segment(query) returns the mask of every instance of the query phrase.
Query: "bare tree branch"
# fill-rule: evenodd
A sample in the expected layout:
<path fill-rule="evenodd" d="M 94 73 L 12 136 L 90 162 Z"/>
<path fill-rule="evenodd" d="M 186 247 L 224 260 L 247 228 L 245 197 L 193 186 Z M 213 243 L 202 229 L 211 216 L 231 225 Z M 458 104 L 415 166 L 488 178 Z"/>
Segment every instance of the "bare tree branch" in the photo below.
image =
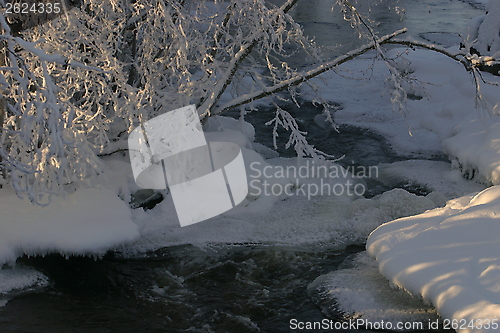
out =
<path fill-rule="evenodd" d="M 453 53 L 446 49 L 437 45 L 427 43 L 413 40 L 392 39 L 392 40 L 385 42 L 388 44 L 393 44 L 404 45 L 412 48 L 417 47 L 423 48 L 437 52 L 447 56 L 463 64 L 467 71 L 471 70 L 473 66 L 471 62 L 466 56 L 466 54 L 462 53 Z"/>
<path fill-rule="evenodd" d="M 405 33 L 408 30 L 405 28 L 377 39 L 359 48 L 340 56 L 333 60 L 304 73 L 299 74 L 294 77 L 262 90 L 241 96 L 215 109 L 212 115 L 216 115 L 231 109 L 268 96 L 284 90 L 292 86 L 298 85 L 310 79 L 336 67 L 365 53 L 377 47 L 377 45 L 381 45 L 386 43 L 398 35 Z"/>
<path fill-rule="evenodd" d="M 225 73 L 217 84 L 215 89 L 211 92 L 209 96 L 202 99 L 197 107 L 201 111 L 201 116 L 210 115 L 213 108 L 231 82 L 240 65 L 258 43 L 262 36 L 262 32 L 256 32 L 254 37 L 251 42 L 245 45 L 241 46 L 240 50 L 236 53 L 231 61 L 229 66 Z M 299 0 L 287 0 L 279 9 L 278 13 L 286 14 Z"/>

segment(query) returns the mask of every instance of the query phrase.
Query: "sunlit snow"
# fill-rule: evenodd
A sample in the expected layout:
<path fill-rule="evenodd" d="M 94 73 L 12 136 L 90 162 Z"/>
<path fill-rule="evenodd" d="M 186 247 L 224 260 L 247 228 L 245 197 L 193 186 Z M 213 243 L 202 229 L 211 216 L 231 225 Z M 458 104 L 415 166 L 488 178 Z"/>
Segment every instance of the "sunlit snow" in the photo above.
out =
<path fill-rule="evenodd" d="M 449 201 L 446 207 L 429 211 L 420 215 L 395 220 L 380 227 L 373 232 L 368 240 L 367 247 L 369 253 L 377 259 L 382 273 L 390 279 L 392 283 L 422 297 L 433 304 L 444 318 L 469 321 L 479 319 L 500 320 L 500 247 L 498 236 L 500 232 L 500 186 L 493 186 L 476 195 L 472 195 Z M 474 329 L 467 327 L 459 332 L 489 332 L 478 327 Z"/>

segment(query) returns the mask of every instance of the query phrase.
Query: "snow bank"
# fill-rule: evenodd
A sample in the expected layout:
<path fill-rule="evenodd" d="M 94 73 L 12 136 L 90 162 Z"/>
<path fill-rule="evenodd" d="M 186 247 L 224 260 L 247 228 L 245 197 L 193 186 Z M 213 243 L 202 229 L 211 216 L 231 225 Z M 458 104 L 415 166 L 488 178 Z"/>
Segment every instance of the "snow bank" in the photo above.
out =
<path fill-rule="evenodd" d="M 483 191 L 476 195 L 465 196 L 451 201 L 443 208 L 431 210 L 419 215 L 395 220 L 379 227 L 370 236 L 367 243 L 367 251 L 378 260 L 381 273 L 396 285 L 431 302 L 435 306 L 443 318 L 463 320 L 468 324 L 474 319 L 474 328 L 466 326 L 457 332 L 487 332 L 498 331 L 481 328 L 479 320 L 483 320 L 483 324 L 494 319 L 500 324 L 500 244 L 497 239 L 500 232 L 500 186 L 494 186 Z"/>
<path fill-rule="evenodd" d="M 486 184 L 500 184 L 500 147 L 498 143 L 500 138 L 498 131 L 500 124 L 500 99 L 498 95 L 500 79 L 488 73 L 482 73 L 485 82 L 479 82 L 481 85 L 479 89 L 484 99 L 483 103 L 491 114 L 469 114 L 453 128 L 451 135 L 443 143 L 444 151 L 461 171 L 470 178 L 475 177 Z M 467 48 L 474 49 L 482 56 L 500 60 L 500 0 L 490 0 L 487 5 L 487 14 L 471 20 L 464 40 Z M 484 83 L 491 82 L 492 84 Z"/>
<path fill-rule="evenodd" d="M 51 205 L 45 207 L 37 206 L 26 200 L 19 199 L 12 190 L 4 188 L 0 190 L 0 209 L 2 213 L 0 223 L 0 264 L 15 261 L 17 257 L 24 255 L 35 255 L 56 252 L 66 255 L 80 255 L 87 254 L 98 255 L 123 242 L 129 241 L 139 236 L 138 228 L 131 218 L 130 211 L 126 204 L 118 198 L 115 192 L 108 189 L 100 189 L 92 188 L 79 190 L 65 198 L 59 197 L 53 197 Z"/>
<path fill-rule="evenodd" d="M 408 94 L 405 115 L 393 111 L 389 100 L 394 88 L 387 79 L 388 73 L 384 62 L 373 60 L 374 53 L 367 54 L 355 60 L 344 64 L 334 71 L 323 74 L 320 78 L 312 80 L 312 88 L 303 87 L 304 95 L 316 96 L 317 91 L 328 100 L 340 103 L 341 107 L 333 115 L 336 123 L 368 128 L 381 134 L 388 139 L 396 153 L 416 158 L 429 158 L 442 155 L 444 151 L 451 160 L 456 160 L 455 166 L 460 168 L 465 175 L 473 170 L 481 175 L 480 180 L 497 184 L 500 170 L 495 161 L 500 161 L 500 156 L 495 143 L 498 139 L 495 133 L 500 117 L 488 115 L 487 111 L 478 109 L 476 103 L 476 89 L 472 77 L 461 64 L 439 53 L 418 49 L 414 51 L 397 48 L 388 52 L 389 57 L 396 57 L 400 68 L 405 70 L 408 81 L 403 84 Z M 479 42 L 492 56 L 500 45 L 500 2 L 495 0 L 488 3 L 488 14 L 473 20 L 470 30 L 470 43 Z M 500 102 L 498 95 L 498 86 L 481 82 L 480 90 L 489 111 L 499 114 Z M 483 72 L 484 81 L 500 84 L 500 78 Z M 458 45 L 449 49 L 451 52 L 458 51 Z"/>
<path fill-rule="evenodd" d="M 383 135 L 390 143 L 396 153 L 417 158 L 429 158 L 442 155 L 442 142 L 451 136 L 454 126 L 469 115 L 477 115 L 474 99 L 475 91 L 471 78 L 461 65 L 440 54 L 422 50 L 411 51 L 407 53 L 406 49 L 394 49 L 389 52 L 390 56 L 404 56 L 406 60 L 400 60 L 402 69 L 405 65 L 408 69 L 408 76 L 418 79 L 419 84 L 414 82 L 405 86 L 410 97 L 407 101 L 405 114 L 394 112 L 390 99 L 393 88 L 387 81 L 387 69 L 384 64 L 371 58 L 375 54 L 370 54 L 358 60 L 344 64 L 334 73 L 325 73 L 320 80 L 314 80 L 316 90 L 323 94 L 327 99 L 341 104 L 341 108 L 333 114 L 335 122 L 371 129 Z"/>
<path fill-rule="evenodd" d="M 500 59 L 500 2 L 497 0 L 492 0 L 487 3 L 486 8 L 487 13 L 484 15 L 472 20 L 467 30 L 465 41 L 466 47 L 472 47 L 482 56 L 491 56 L 495 59 Z"/>
<path fill-rule="evenodd" d="M 455 127 L 452 137 L 446 139 L 443 143 L 443 147 L 444 151 L 462 172 L 470 178 L 474 177 L 487 184 L 500 184 L 500 116 L 496 116 L 486 115 L 486 116 L 464 121 Z M 496 105 L 500 107 L 500 103 Z"/>

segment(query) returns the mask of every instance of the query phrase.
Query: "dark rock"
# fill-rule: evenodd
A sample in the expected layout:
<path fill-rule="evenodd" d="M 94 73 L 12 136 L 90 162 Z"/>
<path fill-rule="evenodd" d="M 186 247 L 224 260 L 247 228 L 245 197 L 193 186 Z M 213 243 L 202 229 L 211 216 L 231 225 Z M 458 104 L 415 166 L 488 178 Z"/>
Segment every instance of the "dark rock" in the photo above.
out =
<path fill-rule="evenodd" d="M 141 189 L 131 195 L 130 206 L 134 209 L 141 207 L 145 210 L 151 209 L 155 207 L 158 203 L 162 202 L 164 198 L 161 192 L 149 189 Z"/>

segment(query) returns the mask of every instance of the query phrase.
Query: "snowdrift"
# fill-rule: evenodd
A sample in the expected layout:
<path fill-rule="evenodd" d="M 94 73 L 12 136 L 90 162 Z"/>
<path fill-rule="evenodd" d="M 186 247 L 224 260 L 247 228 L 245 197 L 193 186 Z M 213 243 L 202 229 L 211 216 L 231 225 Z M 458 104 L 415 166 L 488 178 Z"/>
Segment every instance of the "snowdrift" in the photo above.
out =
<path fill-rule="evenodd" d="M 394 284 L 431 302 L 442 316 L 460 323 L 458 332 L 486 332 L 499 331 L 491 326 L 495 322 L 500 325 L 500 243 L 497 238 L 500 233 L 500 186 L 494 186 L 483 191 L 476 195 L 465 196 L 451 201 L 443 208 L 434 209 L 419 215 L 395 220 L 380 227 L 371 234 L 367 243 L 367 252 L 378 260 L 380 271 Z M 489 321 L 490 329 L 486 329 Z"/>

